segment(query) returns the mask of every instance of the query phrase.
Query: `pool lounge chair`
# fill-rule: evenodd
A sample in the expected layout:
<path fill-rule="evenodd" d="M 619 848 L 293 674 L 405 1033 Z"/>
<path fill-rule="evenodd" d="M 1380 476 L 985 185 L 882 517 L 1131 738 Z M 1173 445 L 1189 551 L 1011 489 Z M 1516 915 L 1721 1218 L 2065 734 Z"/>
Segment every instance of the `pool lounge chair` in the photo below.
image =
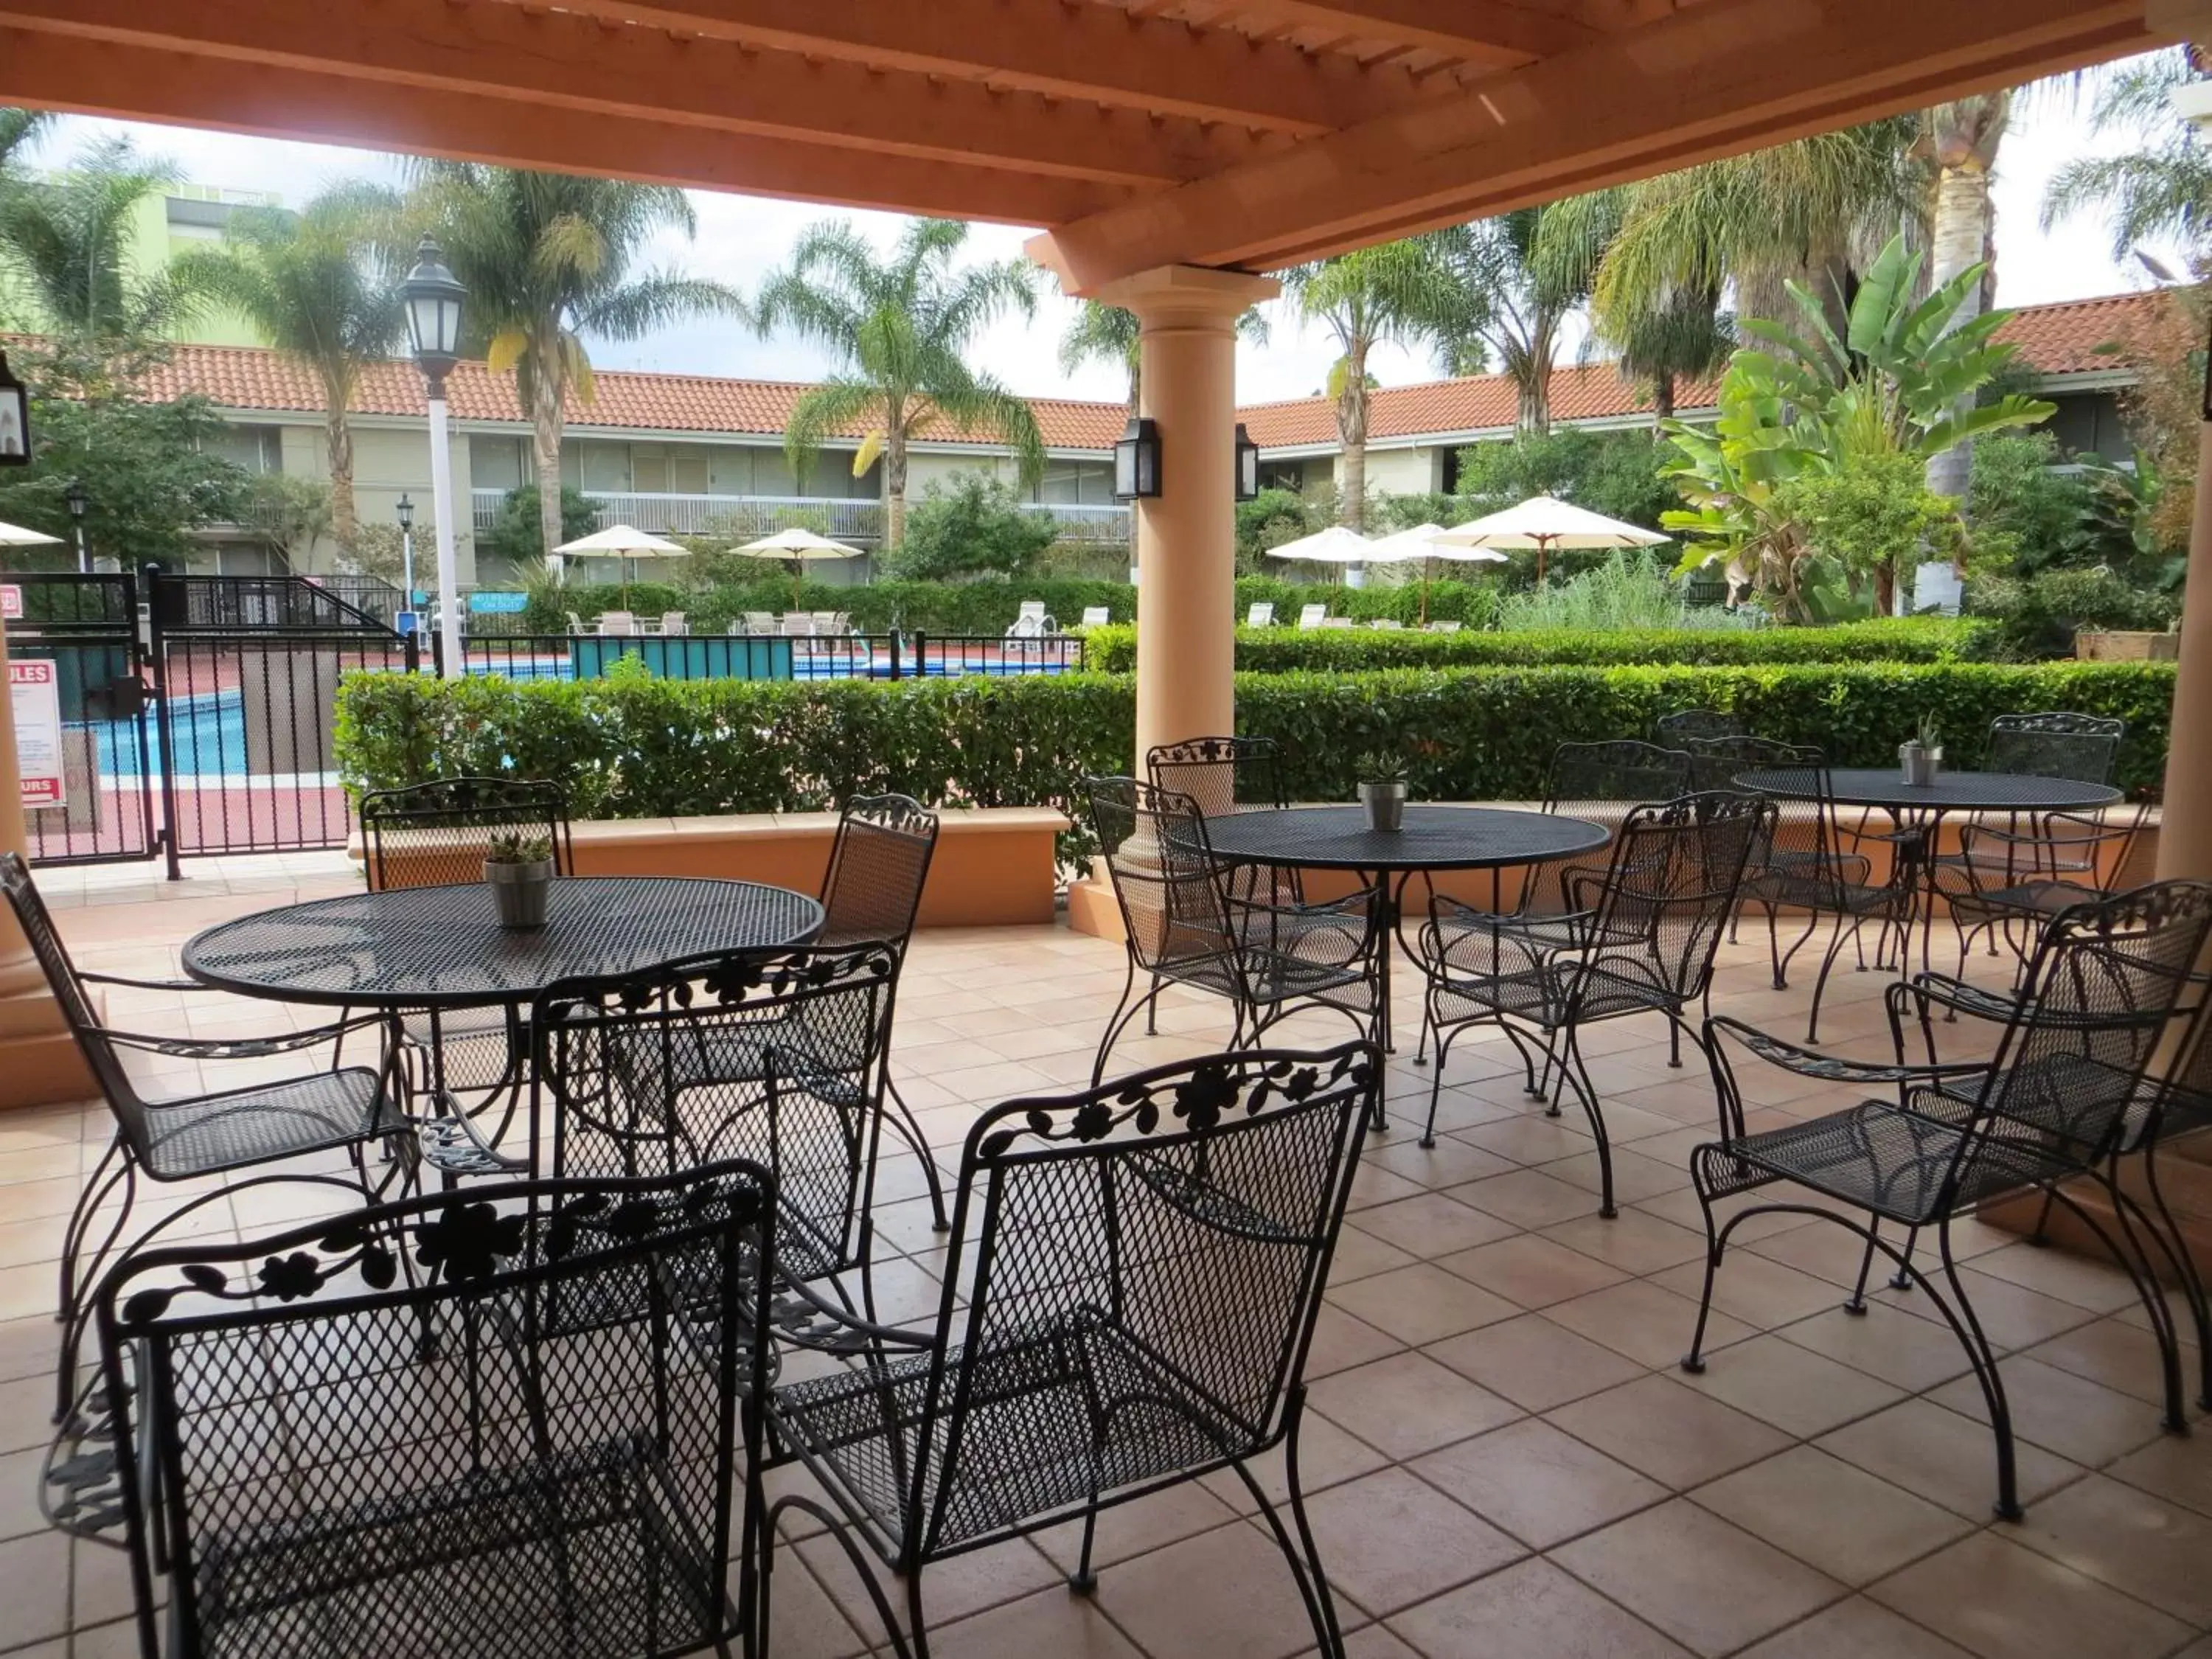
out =
<path fill-rule="evenodd" d="M 1301 629 L 1313 629 L 1325 625 L 1328 621 L 1327 606 L 1323 604 L 1308 604 L 1302 608 L 1297 624 Z"/>
<path fill-rule="evenodd" d="M 1086 607 L 1083 611 L 1079 626 L 1087 629 L 1107 626 L 1110 622 L 1110 609 L 1105 605 Z"/>
<path fill-rule="evenodd" d="M 1255 629 L 1272 627 L 1275 623 L 1274 608 L 1273 602 L 1255 602 L 1249 606 L 1245 622 L 1247 627 Z"/>

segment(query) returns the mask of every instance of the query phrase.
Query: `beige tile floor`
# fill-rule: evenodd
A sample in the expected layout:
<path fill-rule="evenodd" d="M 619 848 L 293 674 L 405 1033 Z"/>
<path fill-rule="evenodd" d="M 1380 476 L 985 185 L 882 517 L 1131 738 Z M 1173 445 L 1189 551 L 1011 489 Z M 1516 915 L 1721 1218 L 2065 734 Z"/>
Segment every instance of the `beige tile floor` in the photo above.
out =
<path fill-rule="evenodd" d="M 1589 1039 L 1618 1149 L 1622 1213 L 1598 1218 L 1590 1138 L 1574 1115 L 1550 1121 L 1522 1097 L 1501 1043 L 1462 1040 L 1447 1071 L 1437 1148 L 1415 1144 L 1428 1078 L 1401 1053 L 1390 1066 L 1391 1126 L 1370 1141 L 1316 1347 L 1304 1462 L 1314 1518 L 1357 1659 L 1568 1659 L 1747 1653 L 1761 1659 L 2118 1659 L 2212 1651 L 2212 1427 L 2182 1438 L 2160 1431 L 2154 1345 L 2121 1276 L 1971 1223 L 1959 1230 L 1971 1291 L 1999 1344 L 2021 1429 L 2024 1523 L 1991 1522 L 1992 1454 L 1963 1354 L 1918 1298 L 1883 1290 L 1863 1320 L 1838 1311 L 1856 1255 L 1844 1234 L 1818 1221 L 1747 1225 L 1721 1276 L 1708 1371 L 1682 1374 L 1702 1250 L 1685 1159 L 1714 1121 L 1704 1072 L 1670 1070 L 1656 1026 L 1624 1021 Z M 943 1658 L 1275 1659 L 1310 1646 L 1288 1575 L 1235 1483 L 1219 1480 L 1112 1513 L 1101 1525 L 1097 1600 L 1064 1589 L 1074 1540 L 1057 1533 L 958 1559 L 930 1572 L 927 1601 Z M 122 1558 L 40 1529 L 34 1486 L 45 1425 L 52 1271 L 64 1216 L 106 1130 L 93 1109 L 0 1115 L 0 1650 L 90 1659 L 132 1650 Z M 1082 1082 L 1122 975 L 1118 946 L 1044 927 L 922 935 L 899 1008 L 896 1069 L 948 1166 L 976 1104 Z M 44 884 L 86 966 L 167 973 L 180 940 L 222 916 L 349 887 L 342 860 L 310 855 L 200 866 L 174 885 L 138 871 L 55 872 Z M 818 1537 L 780 1557 L 775 1655 L 848 1659 L 869 1646 L 855 1585 Z M 894 1317 L 933 1307 L 943 1261 L 911 1164 L 889 1173 L 883 1233 L 905 1256 L 884 1270 Z M 210 1032 L 263 1026 L 284 1012 L 212 997 L 118 996 L 118 1018 Z M 1803 993 L 1775 993 L 1749 940 L 1724 954 L 1720 1006 L 1792 1035 Z M 1219 1003 L 1171 996 L 1158 1037 L 1126 1042 L 1127 1066 L 1201 1051 L 1227 1029 Z M 1882 1045 L 1878 975 L 1844 974 L 1831 989 L 1830 1042 L 1863 1054 Z M 1775 1073 L 1752 1092 L 1772 1120 L 1826 1109 L 1836 1097 Z M 244 1216 L 220 1206 L 210 1227 L 273 1225 L 284 1212 L 265 1197 Z M 1333 1041 L 1340 1027 L 1316 1022 L 1294 1035 Z"/>

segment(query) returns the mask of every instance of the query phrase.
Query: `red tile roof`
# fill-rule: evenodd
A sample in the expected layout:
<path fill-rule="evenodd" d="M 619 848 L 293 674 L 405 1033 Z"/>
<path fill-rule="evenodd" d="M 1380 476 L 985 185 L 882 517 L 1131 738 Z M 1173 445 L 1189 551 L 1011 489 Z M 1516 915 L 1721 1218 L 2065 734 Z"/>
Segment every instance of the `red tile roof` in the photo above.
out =
<path fill-rule="evenodd" d="M 596 375 L 597 396 L 589 406 L 570 400 L 569 420 L 578 428 L 780 435 L 804 386 L 781 382 L 608 370 Z M 2021 308 L 2000 331 L 2041 375 L 2090 373 L 2126 366 L 2125 343 L 2148 324 L 2159 295 L 2136 293 Z M 155 372 L 149 391 L 157 398 L 193 390 L 228 409 L 319 413 L 322 396 L 315 378 L 301 366 L 263 348 L 179 346 L 170 364 Z M 1374 440 L 1510 428 L 1516 412 L 1514 391 L 1506 377 L 1495 374 L 1382 389 L 1370 402 L 1370 434 Z M 1649 414 L 1649 390 L 1625 381 L 1610 362 L 1562 367 L 1553 374 L 1551 396 L 1553 417 L 1571 422 Z M 1337 434 L 1332 404 L 1319 397 L 1246 406 L 1238 414 L 1262 449 L 1334 444 Z M 1065 399 L 1031 399 L 1048 447 L 1102 451 L 1109 449 L 1125 423 L 1123 404 Z M 453 412 L 459 421 L 521 421 L 511 380 L 471 361 L 459 365 L 447 382 Z M 368 369 L 353 402 L 356 413 L 419 416 L 424 411 L 421 378 L 407 362 L 386 362 Z M 1685 385 L 1678 390 L 1678 407 L 1686 411 L 1711 405 L 1711 385 Z M 949 429 L 927 434 L 940 442 L 963 441 Z M 857 424 L 838 435 L 858 438 L 866 428 Z"/>

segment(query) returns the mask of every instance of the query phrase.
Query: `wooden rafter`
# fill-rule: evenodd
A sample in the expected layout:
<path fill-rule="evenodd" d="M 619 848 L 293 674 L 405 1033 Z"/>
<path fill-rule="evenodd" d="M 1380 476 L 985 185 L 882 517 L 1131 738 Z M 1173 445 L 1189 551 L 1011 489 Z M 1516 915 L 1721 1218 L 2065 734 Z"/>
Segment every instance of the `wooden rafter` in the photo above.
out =
<path fill-rule="evenodd" d="M 1290 23 L 1335 32 L 1347 39 L 1382 40 L 1400 49 L 1421 48 L 1477 65 L 1516 65 L 1579 48 L 1599 38 L 1599 31 L 1571 17 L 1506 0 L 1249 0 L 1248 13 L 1280 18 Z"/>
<path fill-rule="evenodd" d="M 191 5 L 151 5 L 145 0 L 0 0 L 0 21 L 36 31 L 409 86 L 544 105 L 591 116 L 650 114 L 655 120 L 1070 177 L 1154 185 L 1188 180 L 1255 157 L 1288 141 L 1259 139 L 1248 129 L 1074 103 L 955 81 L 645 28 L 611 27 L 571 12 L 526 11 L 518 6 L 400 0 L 312 8 L 291 0 L 194 0 Z"/>

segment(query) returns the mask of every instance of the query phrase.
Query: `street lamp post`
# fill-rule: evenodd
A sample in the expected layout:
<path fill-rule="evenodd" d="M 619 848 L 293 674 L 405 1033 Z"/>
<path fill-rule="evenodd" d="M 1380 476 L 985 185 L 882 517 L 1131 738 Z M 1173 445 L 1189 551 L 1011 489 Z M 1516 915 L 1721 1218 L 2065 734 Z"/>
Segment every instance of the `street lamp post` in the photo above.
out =
<path fill-rule="evenodd" d="M 396 512 L 403 538 L 403 591 L 402 611 L 412 617 L 415 611 L 415 590 L 413 561 L 412 526 L 414 505 L 409 496 L 404 493 L 396 504 Z"/>
<path fill-rule="evenodd" d="M 85 523 L 89 498 L 81 480 L 73 478 L 64 492 L 64 499 L 71 519 L 79 574 L 88 574 L 90 569 L 86 541 Z"/>
<path fill-rule="evenodd" d="M 441 248 L 427 234 L 418 245 L 416 264 L 401 288 L 414 356 L 425 379 L 430 441 L 434 519 L 441 613 L 441 673 L 447 678 L 465 674 L 455 550 L 445 380 L 458 358 L 464 288 L 443 262 Z"/>

